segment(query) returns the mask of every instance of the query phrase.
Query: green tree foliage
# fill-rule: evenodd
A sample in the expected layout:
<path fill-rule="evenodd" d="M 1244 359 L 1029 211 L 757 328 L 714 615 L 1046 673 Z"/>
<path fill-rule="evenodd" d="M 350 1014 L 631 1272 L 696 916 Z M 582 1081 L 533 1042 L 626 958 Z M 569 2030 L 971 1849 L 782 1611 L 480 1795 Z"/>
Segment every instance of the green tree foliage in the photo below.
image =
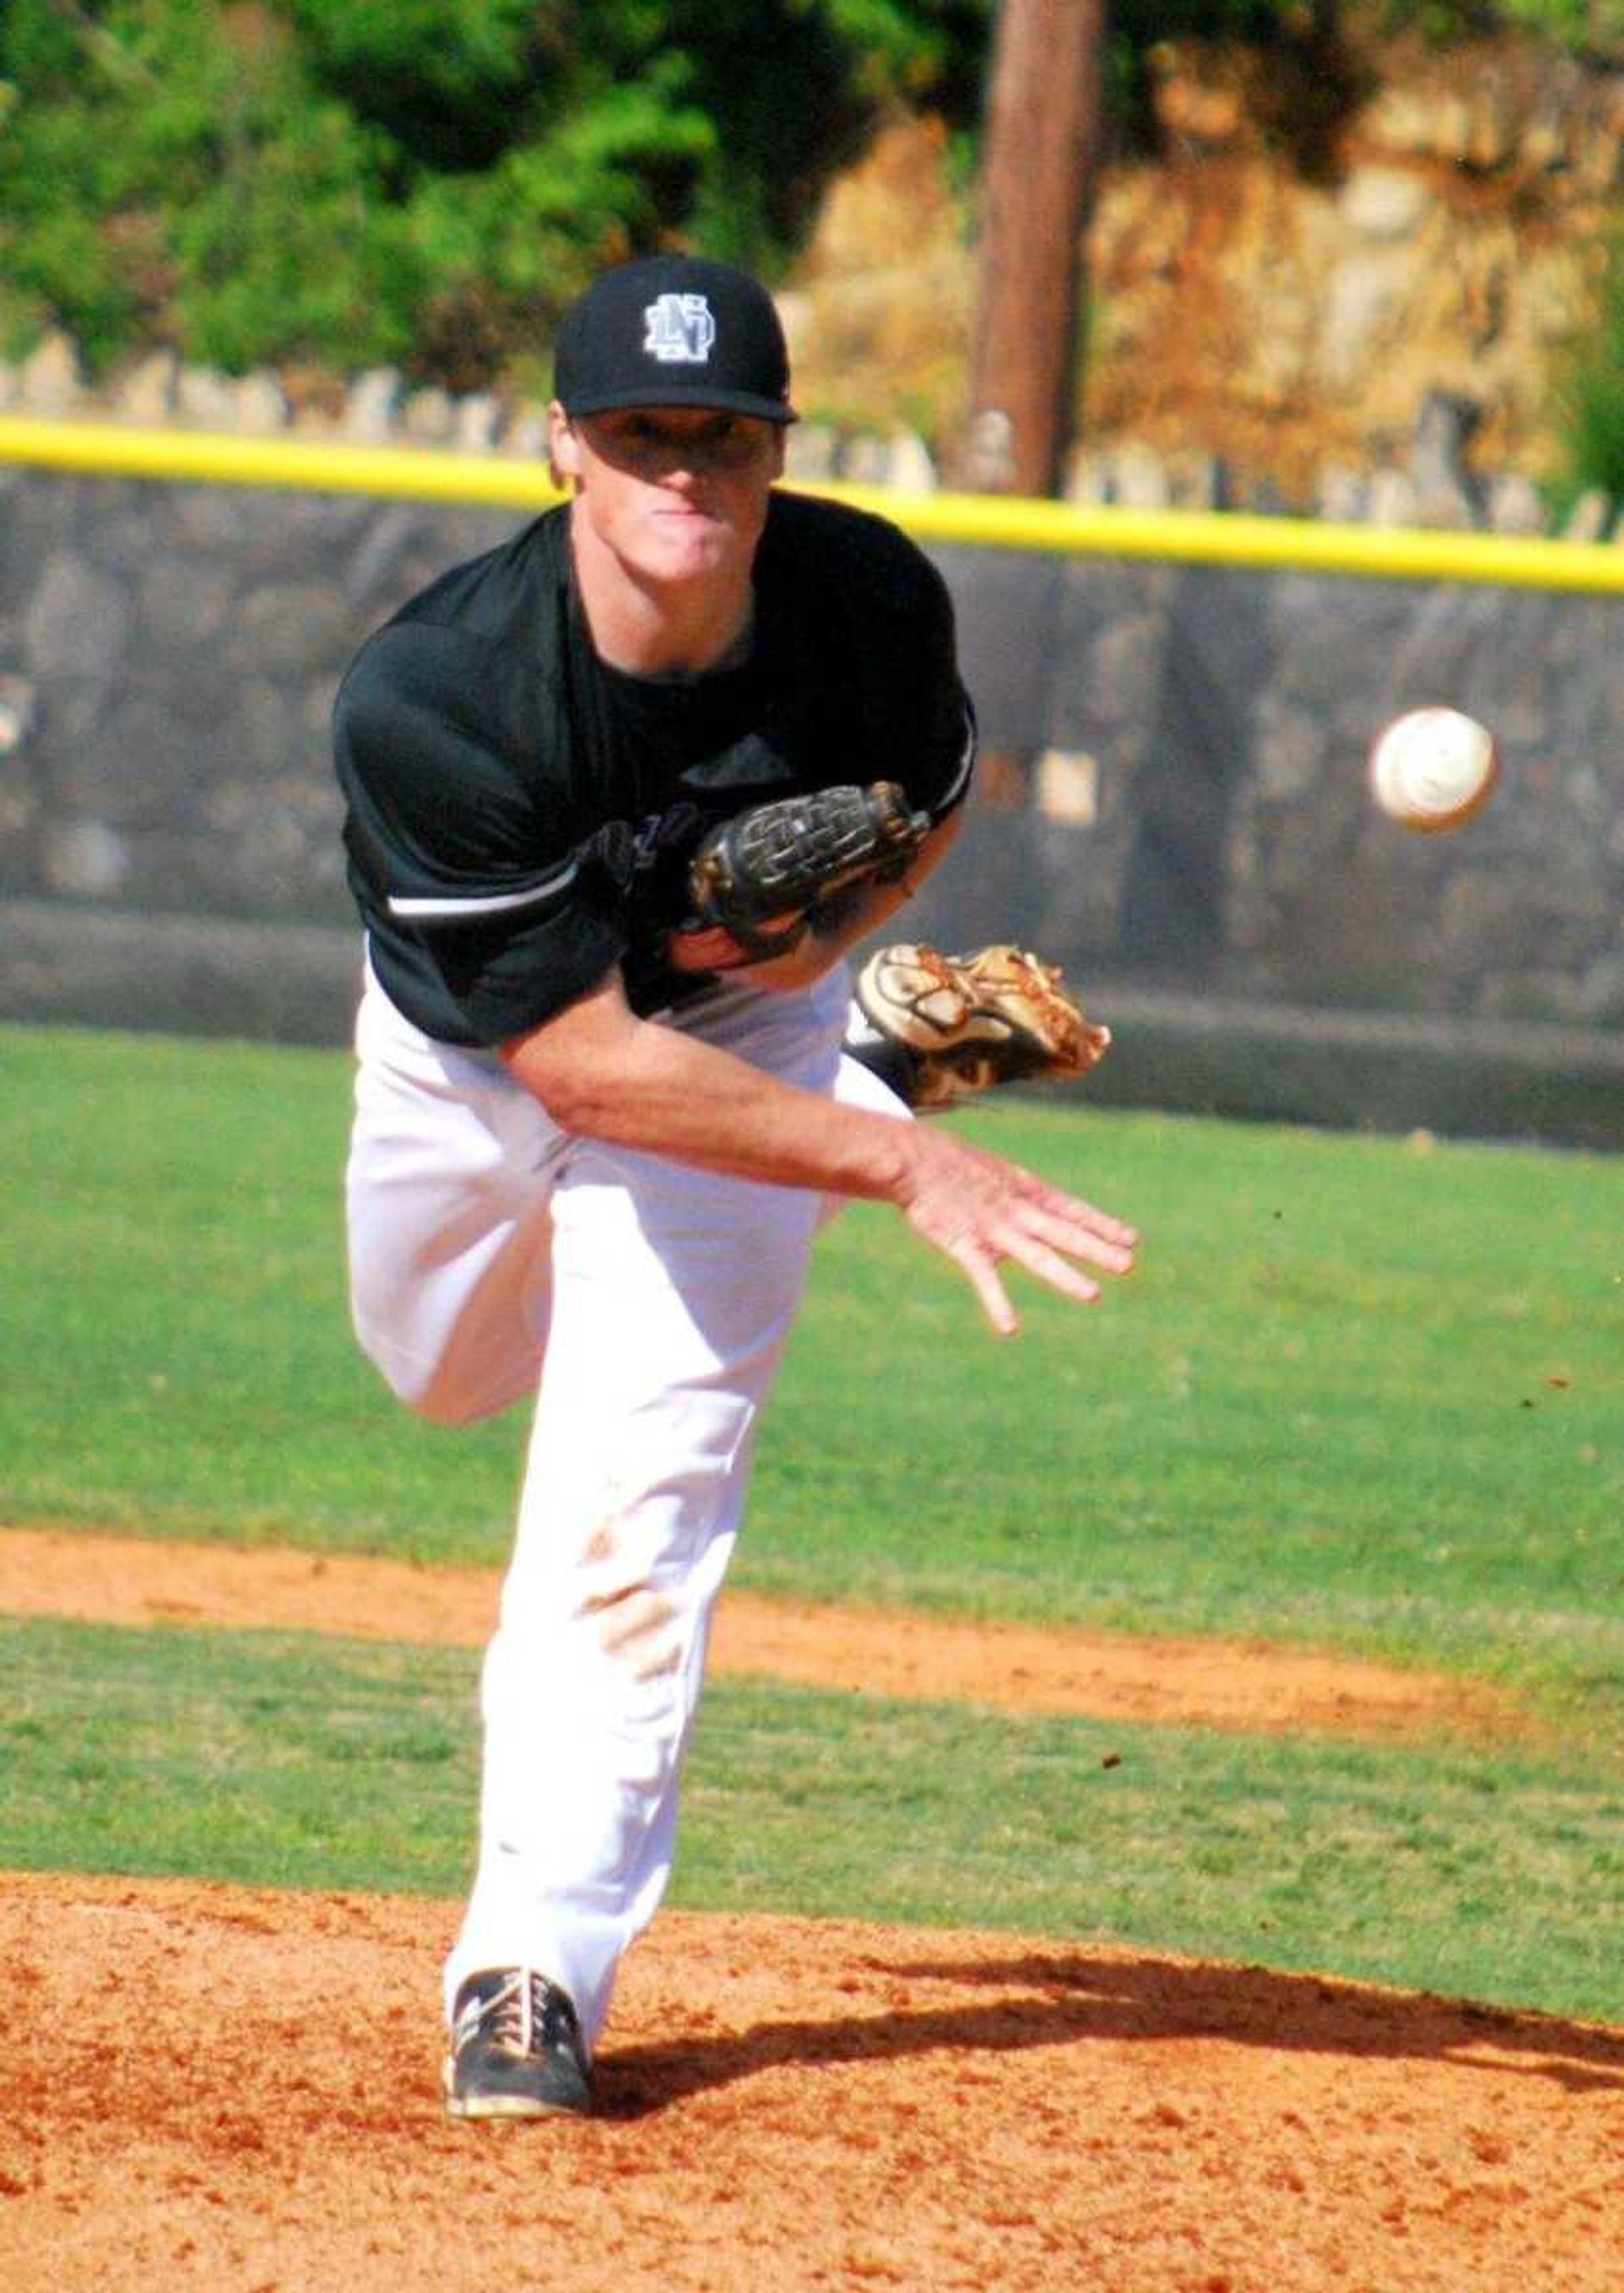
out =
<path fill-rule="evenodd" d="M 142 343 L 172 342 L 189 357 L 237 371 L 262 361 L 304 359 L 345 369 L 392 359 L 469 387 L 548 335 L 556 314 L 601 263 L 677 241 L 773 267 L 805 228 L 831 172 L 855 153 L 886 103 L 929 101 L 964 123 L 975 117 L 991 0 L 0 0 L 0 348 L 60 322 L 97 367 Z"/>
<path fill-rule="evenodd" d="M 800 241 L 832 174 L 855 155 L 888 105 L 929 106 L 967 138 L 978 122 L 997 0 L 0 0 L 0 351 L 14 352 L 51 322 L 65 327 L 95 368 L 155 343 L 229 369 L 299 360 L 344 370 L 388 360 L 459 387 L 474 387 L 547 342 L 560 308 L 603 263 L 675 242 L 776 270 Z M 1594 55 L 1624 55 L 1624 0 L 1115 0 L 1107 76 L 1119 117 L 1143 126 L 1144 57 L 1158 41 L 1195 37 L 1272 51 L 1280 102 L 1328 134 L 1340 97 L 1333 65 L 1344 28 L 1354 22 L 1449 41 L 1514 27 Z"/>
<path fill-rule="evenodd" d="M 0 135 L 0 317 L 12 336 L 48 316 L 66 326 L 95 363 L 140 341 L 175 339 L 193 357 L 237 368 L 275 352 L 393 356 L 410 342 L 410 308 L 423 275 L 408 214 L 389 201 L 381 181 L 388 155 L 380 136 L 313 80 L 280 20 L 269 12 L 225 13 L 195 0 L 118 0 L 97 11 L 48 0 L 10 0 L 0 17 L 0 74 L 16 93 Z"/>

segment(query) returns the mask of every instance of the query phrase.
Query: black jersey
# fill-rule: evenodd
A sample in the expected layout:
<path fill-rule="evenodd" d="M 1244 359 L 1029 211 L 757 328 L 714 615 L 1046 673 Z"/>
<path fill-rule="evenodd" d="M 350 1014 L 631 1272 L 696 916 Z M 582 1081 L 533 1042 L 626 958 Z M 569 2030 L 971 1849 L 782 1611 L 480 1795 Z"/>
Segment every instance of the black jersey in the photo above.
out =
<path fill-rule="evenodd" d="M 396 1006 L 429 1035 L 459 1045 L 492 1045 L 527 1033 L 621 967 L 634 1010 L 655 1011 L 710 984 L 670 971 L 656 949 L 635 944 L 585 847 L 611 821 L 636 824 L 686 801 L 721 811 L 822 786 L 899 781 L 914 805 L 940 819 L 965 796 L 974 753 L 973 721 L 957 669 L 951 604 L 940 576 L 914 544 L 885 521 L 805 497 L 775 492 L 753 568 L 756 604 L 752 654 L 744 667 L 684 680 L 635 677 L 610 668 L 593 651 L 574 592 L 566 507 L 546 513 L 504 546 L 447 571 L 366 642 L 340 687 L 334 727 L 350 877 L 380 982 Z"/>

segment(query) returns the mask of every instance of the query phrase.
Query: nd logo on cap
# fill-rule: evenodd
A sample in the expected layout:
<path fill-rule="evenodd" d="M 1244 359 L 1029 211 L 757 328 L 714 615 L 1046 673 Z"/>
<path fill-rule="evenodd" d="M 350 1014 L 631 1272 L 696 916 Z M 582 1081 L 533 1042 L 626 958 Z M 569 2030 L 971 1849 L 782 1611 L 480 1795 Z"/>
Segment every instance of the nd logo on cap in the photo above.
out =
<path fill-rule="evenodd" d="M 684 255 L 662 255 L 619 265 L 605 272 L 564 312 L 556 343 L 555 385 L 557 401 L 571 417 L 644 407 L 705 407 L 784 425 L 797 418 L 789 401 L 788 359 L 783 329 L 770 295 L 752 276 L 724 263 Z"/>
<path fill-rule="evenodd" d="M 702 293 L 665 292 L 646 308 L 645 350 L 662 364 L 706 364 L 716 338 L 717 326 L 707 298 Z"/>

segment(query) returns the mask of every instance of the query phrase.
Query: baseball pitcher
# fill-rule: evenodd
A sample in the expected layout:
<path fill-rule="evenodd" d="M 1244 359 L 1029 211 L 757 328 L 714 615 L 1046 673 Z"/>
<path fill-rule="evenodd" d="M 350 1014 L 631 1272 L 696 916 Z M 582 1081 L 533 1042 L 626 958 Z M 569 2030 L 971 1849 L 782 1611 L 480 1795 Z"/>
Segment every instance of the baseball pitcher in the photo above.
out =
<path fill-rule="evenodd" d="M 907 943 L 883 946 L 852 988 L 846 956 L 887 922 L 950 847 L 970 782 L 975 742 L 944 585 L 922 553 L 884 521 L 775 490 L 792 412 L 785 348 L 770 297 L 727 265 L 670 255 L 607 272 L 569 312 L 558 340 L 550 455 L 569 502 L 418 595 L 362 647 L 340 692 L 335 729 L 349 864 L 367 945 L 347 1202 L 353 1317 L 361 1342 L 399 1397 L 431 1420 L 459 1424 L 524 1398 L 535 1408 L 512 1560 L 483 1675 L 484 1746 L 477 1876 L 445 1977 L 448 2108 L 459 2118 L 529 2118 L 589 2108 L 591 2062 L 623 1951 L 659 1904 L 671 1865 L 679 1778 L 702 1680 L 709 1622 L 738 1531 L 754 1441 L 825 1207 L 853 1197 L 886 1201 L 963 1271 L 995 1330 L 1016 1326 L 1000 1268 L 1012 1260 L 1079 1303 L 1131 1265 L 1135 1237 L 1125 1223 L 911 1114 L 1009 1075 L 1084 1073 L 1106 1047 L 1047 967 L 1014 947 L 955 960 Z"/>

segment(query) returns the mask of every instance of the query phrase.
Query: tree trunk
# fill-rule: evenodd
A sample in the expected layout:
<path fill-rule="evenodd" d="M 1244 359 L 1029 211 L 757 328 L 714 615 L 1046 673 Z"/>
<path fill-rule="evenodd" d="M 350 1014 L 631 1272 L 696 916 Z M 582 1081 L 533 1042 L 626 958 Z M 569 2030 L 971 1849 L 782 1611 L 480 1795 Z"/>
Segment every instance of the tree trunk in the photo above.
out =
<path fill-rule="evenodd" d="M 1101 67 L 1108 0 L 1003 0 L 995 42 L 984 157 L 978 300 L 970 408 L 961 477 L 973 490 L 1045 497 L 1059 492 L 1072 433 L 1083 288 L 1082 237 L 1100 149 Z"/>

